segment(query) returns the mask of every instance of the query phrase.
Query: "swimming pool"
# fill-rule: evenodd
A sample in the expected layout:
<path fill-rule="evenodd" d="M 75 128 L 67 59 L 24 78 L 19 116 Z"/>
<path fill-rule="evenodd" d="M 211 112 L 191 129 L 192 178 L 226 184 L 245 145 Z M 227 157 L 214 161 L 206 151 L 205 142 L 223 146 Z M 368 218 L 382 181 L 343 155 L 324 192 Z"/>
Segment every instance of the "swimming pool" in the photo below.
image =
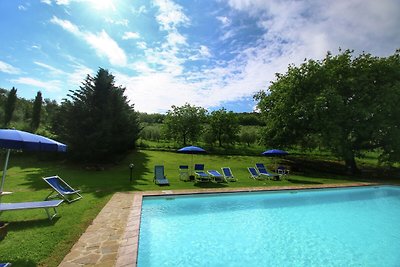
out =
<path fill-rule="evenodd" d="M 378 187 L 361 187 L 334 189 L 281 191 L 245 193 L 214 194 L 168 197 L 143 197 L 138 254 L 138 266 L 400 266 L 400 187 L 392 186 L 380 186 Z"/>

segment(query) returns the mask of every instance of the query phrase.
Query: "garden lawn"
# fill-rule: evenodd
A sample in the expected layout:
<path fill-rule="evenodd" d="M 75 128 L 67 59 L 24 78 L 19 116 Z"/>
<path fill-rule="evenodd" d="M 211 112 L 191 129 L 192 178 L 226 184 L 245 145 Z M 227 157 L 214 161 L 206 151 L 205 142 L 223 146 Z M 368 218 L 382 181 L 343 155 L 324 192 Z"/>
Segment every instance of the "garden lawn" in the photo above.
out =
<path fill-rule="evenodd" d="M 217 184 L 213 183 L 198 184 L 180 181 L 178 167 L 183 164 L 190 165 L 192 161 L 192 155 L 155 151 L 133 151 L 121 164 L 108 166 L 103 170 L 95 170 L 81 166 L 52 161 L 37 160 L 35 156 L 18 153 L 11 154 L 4 190 L 14 193 L 3 197 L 1 202 L 14 202 L 37 201 L 43 200 L 51 191 L 49 187 L 41 178 L 47 176 L 58 175 L 65 180 L 73 187 L 82 191 L 83 199 L 71 204 L 62 204 L 58 209 L 59 217 L 50 222 L 43 209 L 3 212 L 0 216 L 0 220 L 9 222 L 9 232 L 5 239 L 0 242 L 0 260 L 12 262 L 16 266 L 57 266 L 87 227 L 115 192 L 122 191 L 141 191 L 167 189 L 195 189 L 206 187 L 225 188 L 229 187 L 280 186 L 289 185 L 312 184 L 345 183 L 354 182 L 351 178 L 331 175 L 327 177 L 321 175 L 305 176 L 298 173 L 291 174 L 288 180 L 280 181 L 261 181 L 250 179 L 248 174 L 247 167 L 253 166 L 258 162 L 262 162 L 271 168 L 273 159 L 260 156 L 245 156 L 193 155 L 193 163 L 204 163 L 206 170 L 214 169 L 221 172 L 221 167 L 230 167 L 238 181 L 234 182 Z M 160 187 L 153 182 L 154 165 L 165 165 L 165 173 L 170 182 L 170 187 Z M 133 174 L 133 182 L 129 181 L 129 163 L 134 163 Z"/>

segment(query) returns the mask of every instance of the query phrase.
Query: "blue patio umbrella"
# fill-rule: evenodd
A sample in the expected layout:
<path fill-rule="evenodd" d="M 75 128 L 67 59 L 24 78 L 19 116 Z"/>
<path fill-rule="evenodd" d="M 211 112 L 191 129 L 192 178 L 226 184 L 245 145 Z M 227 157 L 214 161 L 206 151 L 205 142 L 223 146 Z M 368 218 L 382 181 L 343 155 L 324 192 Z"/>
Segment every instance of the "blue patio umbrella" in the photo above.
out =
<path fill-rule="evenodd" d="M 195 146 L 186 146 L 176 151 L 179 153 L 192 154 L 191 161 L 191 165 L 190 169 L 192 169 L 193 161 L 193 154 L 200 154 L 207 153 L 205 152 L 207 151 L 202 148 Z"/>
<path fill-rule="evenodd" d="M 4 148 L 7 149 L 5 164 L 4 166 L 1 184 L 0 188 L 0 192 L 4 191 L 3 190 L 4 182 L 7 170 L 8 162 L 11 149 L 31 151 L 37 151 L 60 152 L 66 152 L 67 146 L 61 143 L 43 136 L 30 133 L 18 130 L 10 129 L 0 129 L 0 148 Z"/>
<path fill-rule="evenodd" d="M 263 152 L 262 155 L 270 157 L 276 157 L 288 155 L 289 153 L 285 151 L 277 149 L 271 149 L 273 150 L 268 150 Z"/>
<path fill-rule="evenodd" d="M 261 154 L 268 157 L 279 157 L 288 155 L 289 153 L 283 150 L 276 149 L 273 149 L 265 151 Z M 274 160 L 274 166 L 276 169 L 276 160 Z"/>
<path fill-rule="evenodd" d="M 184 147 L 178 150 L 178 152 L 183 153 L 189 154 L 193 154 L 206 153 L 206 152 L 207 151 L 202 148 L 195 146 L 188 146 Z"/>

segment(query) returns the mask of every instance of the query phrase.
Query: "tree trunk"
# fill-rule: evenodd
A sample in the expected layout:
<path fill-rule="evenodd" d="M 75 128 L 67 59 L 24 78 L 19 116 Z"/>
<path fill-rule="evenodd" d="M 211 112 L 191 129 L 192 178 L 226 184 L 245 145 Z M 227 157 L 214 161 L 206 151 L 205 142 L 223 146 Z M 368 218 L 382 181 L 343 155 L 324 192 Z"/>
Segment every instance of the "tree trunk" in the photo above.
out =
<path fill-rule="evenodd" d="M 360 172 L 356 164 L 355 157 L 354 158 L 354 153 L 350 153 L 352 154 L 345 158 L 345 161 L 346 173 L 352 175 L 358 174 Z"/>

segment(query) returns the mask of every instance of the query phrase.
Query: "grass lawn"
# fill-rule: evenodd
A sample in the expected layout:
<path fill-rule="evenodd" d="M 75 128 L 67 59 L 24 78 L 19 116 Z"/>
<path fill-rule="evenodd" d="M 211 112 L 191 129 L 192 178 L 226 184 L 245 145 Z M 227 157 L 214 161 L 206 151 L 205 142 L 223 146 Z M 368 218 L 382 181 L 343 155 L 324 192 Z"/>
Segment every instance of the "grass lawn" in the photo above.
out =
<path fill-rule="evenodd" d="M 222 167 L 230 167 L 238 182 L 215 184 L 197 184 L 180 181 L 178 175 L 178 166 L 182 164 L 190 165 L 192 161 L 192 155 L 167 152 L 142 150 L 133 152 L 120 164 L 109 167 L 102 171 L 88 170 L 81 166 L 67 164 L 55 161 L 39 161 L 33 156 L 28 156 L 19 153 L 11 155 L 4 190 L 14 194 L 2 197 L 2 202 L 14 202 L 37 201 L 43 200 L 51 190 L 41 178 L 45 176 L 58 175 L 69 183 L 72 187 L 80 189 L 84 198 L 71 204 L 62 204 L 58 209 L 59 217 L 50 222 L 43 209 L 3 212 L 0 216 L 0 220 L 9 222 L 9 232 L 5 239 L 0 242 L 0 260 L 12 262 L 16 266 L 57 266 L 87 227 L 114 193 L 118 191 L 135 191 L 158 190 L 161 188 L 153 183 L 153 169 L 155 164 L 161 164 L 165 166 L 165 172 L 171 185 L 162 189 L 187 189 L 205 187 L 243 187 L 312 184 L 347 183 L 361 180 L 350 177 L 300 170 L 291 174 L 287 181 L 259 181 L 250 179 L 246 168 L 252 166 L 257 162 L 262 162 L 271 167 L 274 160 L 258 156 L 193 155 L 193 163 L 204 163 L 207 170 L 214 169 L 220 171 Z M 129 183 L 129 165 L 132 161 L 135 165 L 133 172 L 133 182 Z"/>

